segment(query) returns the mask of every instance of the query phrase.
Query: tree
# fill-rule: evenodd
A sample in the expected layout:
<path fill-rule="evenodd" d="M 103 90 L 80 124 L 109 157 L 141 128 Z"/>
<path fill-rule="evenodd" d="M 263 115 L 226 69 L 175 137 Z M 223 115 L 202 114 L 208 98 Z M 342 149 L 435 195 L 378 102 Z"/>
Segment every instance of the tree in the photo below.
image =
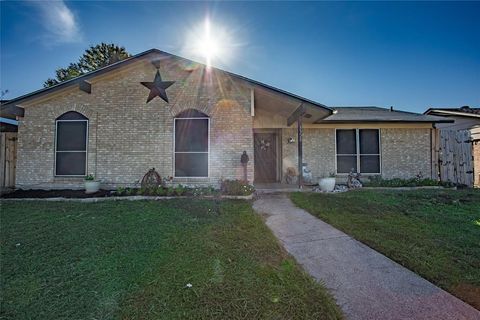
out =
<path fill-rule="evenodd" d="M 98 69 L 125 59 L 131 56 L 124 47 L 120 47 L 112 43 L 113 44 L 100 43 L 99 45 L 93 46 L 86 50 L 76 63 L 71 63 L 67 68 L 58 68 L 55 72 L 56 76 L 54 79 L 50 78 L 44 82 L 44 87 L 49 87 Z"/>

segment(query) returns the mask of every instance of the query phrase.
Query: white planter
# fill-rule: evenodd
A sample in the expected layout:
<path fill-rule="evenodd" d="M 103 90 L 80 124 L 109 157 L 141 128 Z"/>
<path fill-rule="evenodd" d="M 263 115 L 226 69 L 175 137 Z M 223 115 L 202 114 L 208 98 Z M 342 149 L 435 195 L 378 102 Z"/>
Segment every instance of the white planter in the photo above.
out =
<path fill-rule="evenodd" d="M 92 193 L 98 192 L 100 188 L 100 181 L 85 181 L 85 193 L 89 194 Z"/>
<path fill-rule="evenodd" d="M 329 177 L 327 178 L 321 178 L 319 181 L 319 186 L 321 190 L 322 191 L 327 192 L 331 192 L 334 190 L 336 181 L 335 177 Z"/>

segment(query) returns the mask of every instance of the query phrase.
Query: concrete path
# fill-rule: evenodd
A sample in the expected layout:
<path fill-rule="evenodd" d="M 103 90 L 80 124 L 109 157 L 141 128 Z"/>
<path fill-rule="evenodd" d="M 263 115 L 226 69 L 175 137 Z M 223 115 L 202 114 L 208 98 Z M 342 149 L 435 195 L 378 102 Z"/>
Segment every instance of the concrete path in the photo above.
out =
<path fill-rule="evenodd" d="M 423 319 L 449 319 L 467 319 L 471 320 L 480 319 L 480 312 L 412 272 L 379 253 L 311 215 L 307 212 L 294 206 L 286 194 L 281 195 L 264 195 L 254 202 L 254 210 L 266 216 L 266 223 L 287 250 L 316 280 L 325 284 L 329 288 L 348 319 Z"/>

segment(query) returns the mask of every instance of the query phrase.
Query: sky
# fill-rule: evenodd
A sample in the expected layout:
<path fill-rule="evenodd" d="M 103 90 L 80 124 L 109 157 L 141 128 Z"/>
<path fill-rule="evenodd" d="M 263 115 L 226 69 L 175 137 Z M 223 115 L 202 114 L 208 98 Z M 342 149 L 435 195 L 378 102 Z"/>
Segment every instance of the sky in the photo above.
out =
<path fill-rule="evenodd" d="M 209 18 L 212 40 L 218 42 L 217 55 L 212 58 L 212 65 L 288 91 L 330 106 L 378 106 L 423 113 L 428 107 L 456 107 L 467 105 L 480 108 L 480 2 L 218 2 L 76 1 L 36 2 L 1 1 L 0 78 L 0 89 L 9 91 L 2 99 L 11 99 L 43 87 L 43 82 L 54 75 L 54 70 L 76 61 L 89 46 L 102 42 L 114 43 L 123 46 L 132 54 L 155 48 L 202 62 L 206 59 L 197 50 L 198 43 L 203 39 L 205 19 Z"/>

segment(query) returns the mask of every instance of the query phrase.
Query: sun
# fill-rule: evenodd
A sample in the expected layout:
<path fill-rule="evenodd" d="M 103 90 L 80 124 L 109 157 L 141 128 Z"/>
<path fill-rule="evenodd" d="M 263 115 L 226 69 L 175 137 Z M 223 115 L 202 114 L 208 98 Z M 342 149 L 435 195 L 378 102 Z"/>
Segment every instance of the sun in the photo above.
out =
<path fill-rule="evenodd" d="M 217 40 L 212 34 L 210 20 L 207 18 L 205 21 L 204 29 L 204 33 L 203 37 L 199 39 L 196 45 L 198 51 L 204 58 L 206 62 L 207 66 L 211 66 L 212 59 L 221 55 L 221 48 Z"/>
<path fill-rule="evenodd" d="M 238 43 L 238 38 L 231 32 L 227 26 L 212 23 L 208 16 L 201 23 L 193 27 L 189 28 L 183 50 L 184 54 L 195 59 L 201 59 L 209 68 L 214 64 L 228 64 L 229 60 L 231 60 L 236 50 L 240 45 Z"/>

